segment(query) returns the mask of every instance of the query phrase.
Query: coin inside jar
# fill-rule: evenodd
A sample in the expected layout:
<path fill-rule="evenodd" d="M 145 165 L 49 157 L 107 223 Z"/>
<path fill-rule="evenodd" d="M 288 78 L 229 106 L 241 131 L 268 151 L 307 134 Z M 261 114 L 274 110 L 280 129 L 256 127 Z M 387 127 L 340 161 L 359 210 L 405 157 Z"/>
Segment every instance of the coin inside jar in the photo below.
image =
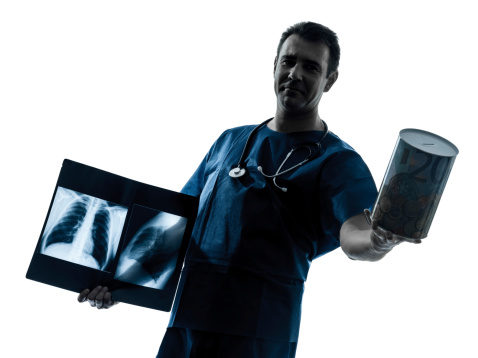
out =
<path fill-rule="evenodd" d="M 387 230 L 395 230 L 399 228 L 402 224 L 400 220 L 397 220 L 391 219 L 389 215 L 387 214 L 385 214 L 379 223 L 380 224 L 378 225 Z"/>
<path fill-rule="evenodd" d="M 387 212 L 391 210 L 392 204 L 390 198 L 387 196 L 385 195 L 381 197 L 379 201 L 379 206 L 382 212 Z"/>
<path fill-rule="evenodd" d="M 412 219 L 408 221 L 407 221 L 403 227 L 403 229 L 407 237 L 411 237 L 414 232 L 416 232 L 416 220 Z"/>
<path fill-rule="evenodd" d="M 400 219 L 402 216 L 402 211 L 400 207 L 401 206 L 396 205 L 392 205 L 392 206 L 388 214 L 391 219 Z"/>
<path fill-rule="evenodd" d="M 403 206 L 403 211 L 405 215 L 412 218 L 418 216 L 419 213 L 421 209 L 421 203 L 415 200 L 410 200 L 406 202 L 405 202 Z"/>
<path fill-rule="evenodd" d="M 417 200 L 420 204 L 421 205 L 421 209 L 423 209 L 427 206 L 429 201 L 429 197 L 427 196 L 422 196 L 417 199 Z"/>

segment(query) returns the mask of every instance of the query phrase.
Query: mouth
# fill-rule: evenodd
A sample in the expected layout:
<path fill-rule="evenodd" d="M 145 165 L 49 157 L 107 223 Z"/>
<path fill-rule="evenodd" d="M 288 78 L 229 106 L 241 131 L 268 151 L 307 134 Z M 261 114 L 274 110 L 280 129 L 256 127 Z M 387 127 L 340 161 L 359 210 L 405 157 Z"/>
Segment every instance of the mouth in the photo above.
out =
<path fill-rule="evenodd" d="M 298 87 L 290 85 L 291 84 L 286 84 L 282 86 L 282 90 L 284 91 L 286 90 L 296 92 L 303 94 L 304 93 L 302 89 Z"/>
<path fill-rule="evenodd" d="M 284 87 L 282 93 L 286 96 L 296 97 L 300 97 L 304 96 L 304 93 L 300 90 L 296 88 L 292 87 Z"/>

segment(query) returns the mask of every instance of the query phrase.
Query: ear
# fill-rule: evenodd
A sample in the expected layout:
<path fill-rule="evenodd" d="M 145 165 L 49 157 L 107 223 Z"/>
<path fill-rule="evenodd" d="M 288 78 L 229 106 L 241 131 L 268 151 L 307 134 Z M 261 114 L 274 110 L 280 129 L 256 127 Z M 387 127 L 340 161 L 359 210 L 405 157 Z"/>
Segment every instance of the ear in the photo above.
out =
<path fill-rule="evenodd" d="M 277 57 L 275 57 L 274 64 L 274 70 L 273 74 L 275 77 L 275 73 L 277 64 Z"/>
<path fill-rule="evenodd" d="M 333 85 L 336 81 L 338 77 L 338 70 L 337 70 L 332 73 L 331 73 L 327 79 L 327 83 L 324 89 L 324 92 L 328 92 Z"/>

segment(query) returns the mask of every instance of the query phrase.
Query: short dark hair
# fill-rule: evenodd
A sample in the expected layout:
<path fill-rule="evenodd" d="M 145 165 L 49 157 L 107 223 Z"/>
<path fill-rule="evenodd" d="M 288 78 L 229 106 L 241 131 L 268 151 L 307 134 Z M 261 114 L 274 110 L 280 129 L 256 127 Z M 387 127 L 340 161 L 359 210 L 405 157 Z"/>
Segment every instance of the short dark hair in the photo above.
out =
<path fill-rule="evenodd" d="M 338 42 L 338 38 L 335 32 L 334 32 L 327 27 L 317 23 L 311 22 L 300 22 L 290 27 L 282 34 L 277 50 L 277 57 L 278 57 L 283 44 L 289 36 L 296 34 L 306 41 L 317 42 L 323 41 L 329 48 L 330 53 L 327 72 L 327 77 L 338 68 L 340 57 L 340 47 Z"/>

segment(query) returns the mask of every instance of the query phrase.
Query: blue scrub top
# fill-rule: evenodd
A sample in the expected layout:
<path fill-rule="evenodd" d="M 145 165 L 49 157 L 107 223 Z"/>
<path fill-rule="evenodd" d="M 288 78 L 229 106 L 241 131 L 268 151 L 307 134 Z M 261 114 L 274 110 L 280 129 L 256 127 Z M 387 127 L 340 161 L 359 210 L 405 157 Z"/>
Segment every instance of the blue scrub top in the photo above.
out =
<path fill-rule="evenodd" d="M 324 140 L 320 152 L 315 144 L 325 133 L 318 131 L 280 133 L 263 126 L 253 136 L 244 160 L 245 176 L 231 179 L 228 172 L 237 165 L 248 137 L 255 126 L 244 126 L 225 131 L 214 144 L 193 176 L 183 189 L 184 193 L 200 197 L 198 215 L 191 239 L 170 321 L 171 326 L 234 334 L 265 339 L 295 342 L 298 338 L 303 287 L 312 260 L 339 247 L 339 234 L 341 226 L 347 219 L 373 206 L 378 192 L 370 172 L 361 157 L 347 144 L 331 132 Z M 312 149 L 314 158 L 300 167 L 276 178 L 277 186 L 288 188 L 286 193 L 273 184 L 272 179 L 264 177 L 256 167 L 261 166 L 266 174 L 275 174 L 289 151 L 294 147 L 298 147 L 284 165 L 281 172 L 302 161 L 310 152 L 304 145 Z"/>

